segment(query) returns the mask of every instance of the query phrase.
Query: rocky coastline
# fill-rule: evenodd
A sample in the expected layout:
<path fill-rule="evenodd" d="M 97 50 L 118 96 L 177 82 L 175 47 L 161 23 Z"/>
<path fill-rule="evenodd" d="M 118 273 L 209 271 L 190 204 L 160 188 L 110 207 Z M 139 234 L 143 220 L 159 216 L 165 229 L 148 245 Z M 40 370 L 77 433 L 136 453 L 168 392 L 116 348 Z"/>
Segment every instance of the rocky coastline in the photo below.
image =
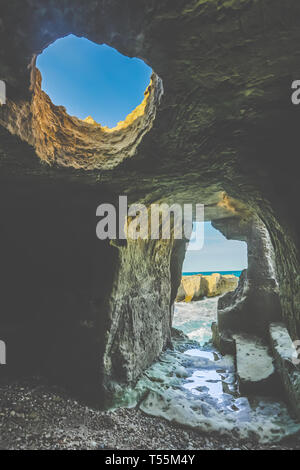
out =
<path fill-rule="evenodd" d="M 183 301 L 187 302 L 199 300 L 205 297 L 215 297 L 233 291 L 237 288 L 239 279 L 236 275 L 223 275 L 219 273 L 214 273 L 210 275 L 200 275 L 202 274 L 183 276 L 182 278 L 180 286 L 178 290 L 176 301 L 178 302 Z"/>

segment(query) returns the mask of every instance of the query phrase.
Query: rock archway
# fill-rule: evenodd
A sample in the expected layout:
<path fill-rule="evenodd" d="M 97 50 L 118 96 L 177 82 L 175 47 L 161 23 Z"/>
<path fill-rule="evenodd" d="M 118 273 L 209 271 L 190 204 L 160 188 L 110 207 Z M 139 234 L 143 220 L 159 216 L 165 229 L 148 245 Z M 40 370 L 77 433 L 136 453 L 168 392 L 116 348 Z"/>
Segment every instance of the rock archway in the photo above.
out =
<path fill-rule="evenodd" d="M 298 55 L 299 33 L 299 2 L 292 0 L 288 4 L 266 0 L 262 9 L 260 2 L 175 1 L 103 0 L 92 2 L 24 0 L 20 16 L 17 1 L 11 1 L 1 8 L 4 20 L 0 22 L 0 41 L 5 45 L 0 56 L 1 79 L 7 84 L 7 104 L 0 107 L 0 148 L 1 240 L 3 259 L 1 270 L 2 287 L 0 323 L 8 344 L 12 342 L 12 365 L 22 370 L 25 362 L 29 369 L 39 368 L 98 397 L 104 390 L 135 379 L 169 342 L 173 301 L 176 295 L 183 256 L 182 244 L 147 242 L 114 246 L 95 238 L 95 208 L 102 202 L 116 203 L 120 194 L 127 194 L 129 202 L 197 202 L 206 204 L 206 220 L 259 216 L 267 228 L 274 251 L 282 316 L 293 340 L 300 336 L 299 263 L 299 245 L 297 172 L 299 112 L 290 99 L 291 81 L 300 75 Z M 50 43 L 71 32 L 99 43 L 103 42 L 130 56 L 143 58 L 157 74 L 150 89 L 145 114 L 132 124 L 132 134 L 123 129 L 112 144 L 111 137 L 95 144 L 93 127 L 80 128 L 61 110 L 57 110 L 39 90 L 39 80 L 34 68 L 34 57 Z M 51 133 L 43 115 L 51 116 Z M 79 136 L 80 144 L 72 142 L 74 132 Z"/>

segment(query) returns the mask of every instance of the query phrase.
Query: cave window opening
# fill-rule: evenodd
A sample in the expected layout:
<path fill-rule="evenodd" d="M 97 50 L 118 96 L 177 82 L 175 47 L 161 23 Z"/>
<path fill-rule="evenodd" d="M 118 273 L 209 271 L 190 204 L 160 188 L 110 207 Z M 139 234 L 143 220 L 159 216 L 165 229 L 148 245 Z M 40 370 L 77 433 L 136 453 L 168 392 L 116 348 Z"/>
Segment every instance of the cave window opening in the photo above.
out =
<path fill-rule="evenodd" d="M 216 321 L 218 300 L 221 294 L 235 290 L 238 284 L 242 271 L 247 268 L 247 243 L 235 240 L 228 240 L 216 229 L 212 226 L 211 222 L 204 222 L 204 244 L 197 249 L 194 245 L 197 241 L 195 235 L 195 230 L 200 229 L 195 222 L 193 226 L 193 231 L 183 264 L 181 283 L 177 295 L 174 313 L 173 326 L 182 331 L 190 338 L 204 344 L 211 339 L 211 324 Z"/>
<path fill-rule="evenodd" d="M 42 76 L 42 89 L 50 98 L 54 105 L 65 107 L 68 114 L 74 116 L 91 124 L 99 124 L 106 129 L 113 129 L 144 104 L 147 95 L 146 91 L 151 81 L 152 69 L 142 60 L 125 56 L 106 44 L 99 45 L 84 38 L 70 35 L 57 40 L 45 49 L 37 58 L 36 65 Z"/>

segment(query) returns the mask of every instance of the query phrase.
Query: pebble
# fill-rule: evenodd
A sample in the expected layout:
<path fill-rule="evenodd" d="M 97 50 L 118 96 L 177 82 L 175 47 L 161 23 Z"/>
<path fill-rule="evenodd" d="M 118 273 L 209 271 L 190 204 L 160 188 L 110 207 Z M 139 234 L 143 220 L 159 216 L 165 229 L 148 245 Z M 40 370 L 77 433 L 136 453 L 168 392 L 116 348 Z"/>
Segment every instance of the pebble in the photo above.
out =
<path fill-rule="evenodd" d="M 226 449 L 230 450 L 251 449 L 300 449 L 300 438 L 292 438 L 283 445 L 262 446 L 253 441 L 245 442 L 240 442 L 232 436 L 214 435 L 202 433 L 192 430 L 183 429 L 179 426 L 156 417 L 147 416 L 137 409 L 118 409 L 113 412 L 99 410 L 90 408 L 70 398 L 64 390 L 51 389 L 49 385 L 43 383 L 42 379 L 38 379 L 11 384 L 0 383 L 0 390 L 1 401 L 0 410 L 0 435 L 8 436 L 5 442 L 0 443 L 0 449 L 4 448 L 9 450 L 20 449 L 50 449 L 57 450 L 88 449 L 113 449 L 136 450 L 143 449 L 154 450 L 185 450 L 208 449 L 217 450 Z M 23 412 L 17 413 L 12 407 Z M 22 403 L 22 411 L 19 404 Z"/>

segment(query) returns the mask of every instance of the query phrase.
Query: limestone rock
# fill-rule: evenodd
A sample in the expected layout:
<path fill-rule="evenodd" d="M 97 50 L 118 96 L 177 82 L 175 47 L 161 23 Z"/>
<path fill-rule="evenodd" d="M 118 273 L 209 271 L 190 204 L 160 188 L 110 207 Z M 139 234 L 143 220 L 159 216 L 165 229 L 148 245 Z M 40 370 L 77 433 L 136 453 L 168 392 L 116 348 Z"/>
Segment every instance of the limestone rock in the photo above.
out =
<path fill-rule="evenodd" d="M 271 279 L 266 279 L 263 283 L 257 282 L 254 280 L 248 279 L 246 270 L 241 275 L 238 288 L 234 292 L 230 292 L 221 297 L 218 302 L 218 323 L 220 331 L 229 331 L 237 333 L 247 333 L 266 338 L 268 335 L 268 327 L 271 322 L 280 320 L 280 305 L 276 287 L 275 281 Z"/>
<path fill-rule="evenodd" d="M 248 394 L 255 393 L 272 393 L 272 390 L 276 383 L 276 378 L 274 364 L 267 345 L 258 338 L 244 335 L 235 335 L 234 337 L 236 345 L 236 355 L 237 375 L 239 384 L 240 392 Z"/>
<path fill-rule="evenodd" d="M 296 351 L 288 331 L 285 325 L 281 323 L 272 323 L 270 326 L 270 337 L 272 350 L 274 354 L 276 367 L 282 383 L 286 396 L 293 409 L 300 419 L 300 366 L 295 362 L 296 356 Z"/>
<path fill-rule="evenodd" d="M 83 168 L 87 170 L 100 168 L 111 169 L 118 165 L 125 159 L 134 156 L 143 138 L 152 128 L 158 106 L 163 93 L 161 80 L 153 74 L 151 82 L 145 93 L 144 101 L 123 121 L 114 128 L 110 129 L 97 123 L 90 116 L 84 120 L 68 115 L 64 106 L 55 106 L 45 92 L 41 88 L 41 75 L 38 69 L 33 68 L 32 72 L 31 85 L 34 92 L 30 103 L 21 106 L 11 103 L 3 109 L 0 115 L 0 124 L 4 126 L 34 147 L 37 154 L 41 160 L 50 164 L 57 164 L 78 169 Z"/>
<path fill-rule="evenodd" d="M 23 0 L 20 14 L 20 0 L 11 0 L 1 4 L 0 37 L 1 49 L 0 60 L 1 78 L 7 85 L 7 104 L 0 107 L 1 225 L 1 324 L 26 326 L 27 345 L 38 340 L 30 367 L 50 358 L 55 374 L 59 371 L 66 382 L 77 381 L 98 393 L 104 375 L 127 383 L 139 374 L 167 343 L 170 335 L 172 305 L 180 282 L 180 256 L 151 243 L 116 249 L 94 237 L 95 209 L 102 202 L 114 204 L 120 194 L 127 194 L 130 202 L 200 202 L 205 204 L 205 219 L 215 221 L 223 217 L 238 217 L 240 210 L 221 195 L 226 192 L 263 220 L 270 234 L 275 253 L 282 315 L 293 338 L 299 334 L 300 320 L 298 192 L 297 150 L 299 146 L 299 112 L 290 102 L 291 79 L 299 76 L 300 1 L 283 2 L 264 1 L 262 13 L 261 2 L 220 2 L 210 1 L 194 2 L 98 0 L 91 2 Z M 95 125 L 76 121 L 59 107 L 55 107 L 38 91 L 39 83 L 32 77 L 35 56 L 51 43 L 70 33 L 114 47 L 128 56 L 143 58 L 163 80 L 151 89 L 145 119 L 139 118 L 124 132 L 107 133 Z M 247 240 L 253 262 L 247 281 L 235 295 L 221 301 L 233 324 L 266 333 L 274 312 L 279 313 L 276 284 L 262 269 L 259 282 L 255 282 L 263 251 L 252 242 L 255 238 L 237 228 L 236 239 Z M 247 307 L 243 316 L 239 307 L 230 308 L 229 299 Z M 24 352 L 19 344 L 16 357 Z M 85 328 L 87 321 L 94 324 L 93 328 Z M 269 288 L 261 282 L 268 277 Z M 162 85 L 165 91 L 160 103 Z"/>
<path fill-rule="evenodd" d="M 204 297 L 215 297 L 235 290 L 238 284 L 238 277 L 233 275 L 222 275 L 218 273 L 213 273 L 215 274 L 205 276 L 198 274 L 200 275 L 183 276 L 177 295 L 177 301 L 182 301 L 189 302 L 193 300 L 198 300 Z"/>
<path fill-rule="evenodd" d="M 225 293 L 234 291 L 237 287 L 239 278 L 234 275 L 222 275 L 218 273 L 215 273 L 209 276 L 204 276 L 205 287 L 206 297 L 213 297 L 221 295 Z"/>
<path fill-rule="evenodd" d="M 202 281 L 202 275 L 195 275 L 193 276 L 183 276 L 181 282 L 180 286 L 178 290 L 176 301 L 182 301 L 189 302 L 193 300 L 198 300 L 204 296 L 204 288 Z"/>
<path fill-rule="evenodd" d="M 236 333 L 247 333 L 267 339 L 269 324 L 275 321 L 279 321 L 281 317 L 281 307 L 279 297 L 278 286 L 275 274 L 274 263 L 274 255 L 270 237 L 263 223 L 255 217 L 246 221 L 241 219 L 219 221 L 213 225 L 230 239 L 235 239 L 239 238 L 247 241 L 248 249 L 248 269 L 243 271 L 239 279 L 239 284 L 237 289 L 233 292 L 228 293 L 220 298 L 218 304 L 218 325 L 220 332 L 229 331 Z"/>
<path fill-rule="evenodd" d="M 220 332 L 219 329 L 217 322 L 213 322 L 211 326 L 212 334 L 212 341 L 215 347 L 224 355 L 228 354 L 233 356 L 237 353 L 236 352 L 235 342 L 231 335 L 226 332 Z"/>

